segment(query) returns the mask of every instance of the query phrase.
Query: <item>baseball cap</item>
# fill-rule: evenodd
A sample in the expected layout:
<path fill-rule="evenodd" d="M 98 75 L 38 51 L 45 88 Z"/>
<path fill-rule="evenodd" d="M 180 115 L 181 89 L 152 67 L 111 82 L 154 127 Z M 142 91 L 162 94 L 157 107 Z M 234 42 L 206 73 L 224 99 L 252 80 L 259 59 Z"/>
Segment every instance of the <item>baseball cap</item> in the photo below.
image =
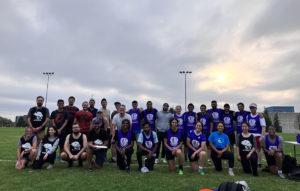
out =
<path fill-rule="evenodd" d="M 249 106 L 250 109 L 252 107 L 257 108 L 257 104 L 255 103 L 251 103 Z"/>
<path fill-rule="evenodd" d="M 100 124 L 101 123 L 100 119 L 97 118 L 93 120 L 93 124 Z"/>

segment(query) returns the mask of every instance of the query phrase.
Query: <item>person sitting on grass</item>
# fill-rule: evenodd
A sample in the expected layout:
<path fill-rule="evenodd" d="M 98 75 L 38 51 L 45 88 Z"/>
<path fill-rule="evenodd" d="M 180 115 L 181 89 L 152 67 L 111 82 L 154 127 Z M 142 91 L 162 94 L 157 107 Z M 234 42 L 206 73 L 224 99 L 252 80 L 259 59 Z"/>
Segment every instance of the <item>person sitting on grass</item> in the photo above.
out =
<path fill-rule="evenodd" d="M 221 159 L 224 159 L 229 160 L 229 170 L 228 172 L 230 176 L 234 176 L 233 170 L 234 164 L 234 156 L 232 152 L 228 151 L 230 143 L 229 140 L 228 136 L 224 133 L 223 134 L 224 129 L 224 125 L 223 122 L 219 122 L 218 124 L 217 122 L 217 131 L 210 134 L 209 138 L 210 146 L 212 150 L 211 156 L 214 164 L 217 171 L 222 171 L 222 163 Z"/>
<path fill-rule="evenodd" d="M 153 168 L 155 160 L 156 151 L 158 147 L 158 138 L 156 132 L 152 131 L 149 122 L 145 122 L 143 125 L 143 132 L 139 134 L 138 140 L 137 141 L 138 145 L 138 149 L 137 153 L 136 153 L 139 166 L 138 171 L 141 171 L 142 167 L 142 156 L 144 155 L 146 156 L 145 165 L 150 171 L 154 169 Z"/>
<path fill-rule="evenodd" d="M 202 133 L 203 129 L 203 126 L 201 122 L 197 122 L 195 126 L 195 130 L 191 131 L 188 135 L 186 142 L 186 143 L 188 147 L 188 151 L 190 164 L 192 171 L 200 171 L 198 172 L 202 175 L 204 175 L 203 167 L 206 159 L 205 144 L 206 146 L 206 136 Z M 200 164 L 198 168 L 198 162 L 200 159 Z"/>
<path fill-rule="evenodd" d="M 90 131 L 88 135 L 88 147 L 89 145 L 88 154 L 88 164 L 89 172 L 92 172 L 93 160 L 93 155 L 96 155 L 95 166 L 97 169 L 101 169 L 103 166 L 106 156 L 107 147 L 109 138 L 106 131 L 100 127 L 104 123 L 100 121 L 100 119 L 95 118 L 97 119 L 94 119 L 92 128 Z"/>
<path fill-rule="evenodd" d="M 117 131 L 115 137 L 114 137 L 116 144 L 115 142 L 117 153 L 117 164 L 120 170 L 125 170 L 126 168 L 127 172 L 130 172 L 130 169 L 131 157 L 134 151 L 133 146 L 134 146 L 135 136 L 134 132 L 131 130 L 130 125 L 130 120 L 126 119 L 123 119 L 121 129 Z M 126 160 L 125 162 L 125 158 L 126 156 Z"/>
<path fill-rule="evenodd" d="M 170 171 L 174 172 L 176 170 L 175 167 L 175 157 L 179 158 L 178 159 L 179 169 L 179 175 L 183 175 L 183 163 L 182 148 L 183 140 L 182 142 L 183 137 L 182 133 L 178 129 L 178 119 L 176 118 L 172 118 L 170 121 L 170 129 L 168 129 L 164 139 L 164 148 L 166 151 L 166 157 L 168 161 L 168 164 Z"/>
<path fill-rule="evenodd" d="M 284 143 L 283 138 L 275 134 L 275 129 L 272 125 L 268 127 L 268 134 L 261 138 L 261 145 L 264 151 L 268 166 L 269 172 L 273 174 L 279 173 L 278 174 L 280 178 L 285 178 L 285 177 L 282 172 L 283 151 L 283 145 Z"/>
<path fill-rule="evenodd" d="M 72 134 L 67 135 L 64 146 L 64 151 L 60 154 L 60 158 L 63 160 L 68 161 L 69 168 L 70 167 L 72 167 L 74 161 L 78 160 L 78 166 L 81 167 L 82 167 L 82 161 L 86 160 L 87 156 L 86 150 L 87 144 L 87 138 L 85 134 L 80 133 L 80 128 L 78 124 L 79 123 L 74 123 L 72 129 Z"/>
<path fill-rule="evenodd" d="M 242 131 L 243 132 L 237 135 L 236 144 L 237 159 L 241 162 L 243 168 L 243 172 L 253 174 L 253 176 L 258 176 L 257 169 L 258 165 L 257 164 L 258 157 L 256 151 L 257 147 L 256 144 L 256 140 L 254 136 L 255 135 L 250 134 L 249 131 L 249 125 L 246 121 L 241 124 Z"/>
<path fill-rule="evenodd" d="M 17 162 L 15 166 L 16 169 L 22 169 L 26 167 L 29 161 L 33 162 L 36 156 L 37 152 L 36 148 L 37 146 L 37 137 L 33 135 L 33 129 L 30 127 L 26 127 L 25 130 L 25 134 L 19 139 L 17 153 Z"/>
<path fill-rule="evenodd" d="M 50 163 L 47 168 L 48 169 L 49 169 L 53 168 L 56 156 L 56 151 L 59 143 L 59 139 L 57 136 L 57 132 L 55 128 L 54 127 L 50 127 L 47 129 L 47 133 L 46 135 L 42 140 L 39 145 L 39 148 L 38 153 L 33 165 L 33 169 L 41 169 L 43 165 L 45 162 L 49 162 Z"/>

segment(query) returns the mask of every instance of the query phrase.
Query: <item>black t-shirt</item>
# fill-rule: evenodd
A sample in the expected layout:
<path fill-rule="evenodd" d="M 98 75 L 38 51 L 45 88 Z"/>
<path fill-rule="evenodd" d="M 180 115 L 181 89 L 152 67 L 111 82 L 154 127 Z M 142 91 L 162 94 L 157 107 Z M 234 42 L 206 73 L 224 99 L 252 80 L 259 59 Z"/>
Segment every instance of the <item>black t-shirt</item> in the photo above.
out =
<path fill-rule="evenodd" d="M 28 115 L 29 118 L 30 116 L 31 122 L 33 127 L 36 128 L 40 126 L 45 122 L 46 118 L 49 118 L 49 111 L 46 107 L 42 107 L 38 109 L 37 107 L 33 107 L 29 110 Z M 41 131 L 45 129 L 45 127 L 43 127 L 43 129 Z"/>
<path fill-rule="evenodd" d="M 131 141 L 135 141 L 136 139 L 135 133 L 131 130 L 130 129 L 129 132 L 130 134 L 130 130 L 131 132 Z M 116 131 L 114 138 L 115 141 L 118 141 L 118 132 L 120 131 Z"/>
<path fill-rule="evenodd" d="M 88 136 L 88 142 L 91 142 L 92 140 L 93 144 L 101 146 L 99 145 L 101 145 L 105 142 L 104 141 L 108 140 L 109 138 L 106 131 L 102 129 L 99 130 L 101 131 L 97 134 L 95 130 L 96 129 L 91 129 L 93 130 L 89 131 Z"/>
<path fill-rule="evenodd" d="M 69 116 L 67 111 L 64 110 L 60 111 L 56 110 L 52 112 L 50 118 L 50 119 L 54 119 L 55 124 L 57 129 L 60 129 L 66 120 L 68 120 Z"/>

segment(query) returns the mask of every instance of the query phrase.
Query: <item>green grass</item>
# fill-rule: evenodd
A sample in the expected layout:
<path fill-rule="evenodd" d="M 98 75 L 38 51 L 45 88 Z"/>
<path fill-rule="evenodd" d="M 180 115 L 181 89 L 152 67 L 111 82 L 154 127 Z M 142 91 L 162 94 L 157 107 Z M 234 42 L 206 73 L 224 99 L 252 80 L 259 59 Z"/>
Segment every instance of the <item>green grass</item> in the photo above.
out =
<path fill-rule="evenodd" d="M 77 168 L 75 164 L 73 168 L 68 168 L 66 163 L 56 163 L 54 168 L 50 170 L 43 169 L 34 171 L 28 168 L 18 171 L 14 169 L 15 162 L 9 162 L 0 161 L 0 190 L 78 190 L 144 190 L 142 191 L 170 190 L 197 191 L 205 188 L 216 189 L 220 183 L 227 181 L 237 181 L 244 180 L 249 184 L 251 191 L 262 190 L 300 190 L 300 183 L 287 180 L 282 180 L 277 176 L 259 171 L 259 177 L 254 177 L 243 173 L 240 164 L 235 160 L 235 177 L 229 177 L 227 174 L 227 164 L 222 172 L 216 172 L 210 165 L 206 164 L 204 177 L 197 173 L 192 173 L 189 168 L 184 168 L 184 175 L 180 176 L 176 173 L 170 173 L 167 166 L 156 166 L 154 171 L 146 174 L 139 173 L 135 172 L 137 168 L 137 161 L 133 161 L 132 170 L 131 174 L 118 170 L 116 165 L 106 161 L 102 170 L 91 173 L 87 173 L 87 163 L 85 162 L 83 168 Z M 24 133 L 24 129 L 16 128 L 0 128 L 0 160 L 16 160 L 16 156 L 17 142 L 20 136 Z M 286 140 L 295 141 L 296 134 L 280 134 Z M 293 153 L 293 146 L 285 144 L 285 154 Z M 297 146 L 298 151 L 297 160 L 300 161 L 300 150 Z M 189 165 L 186 162 L 185 166 Z"/>

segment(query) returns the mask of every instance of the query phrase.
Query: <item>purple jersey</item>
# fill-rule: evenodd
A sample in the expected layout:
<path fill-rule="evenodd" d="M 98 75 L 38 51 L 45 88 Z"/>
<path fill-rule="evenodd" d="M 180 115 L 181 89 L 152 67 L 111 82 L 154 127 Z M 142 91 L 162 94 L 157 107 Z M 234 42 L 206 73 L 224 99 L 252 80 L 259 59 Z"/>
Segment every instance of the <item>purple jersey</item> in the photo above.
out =
<path fill-rule="evenodd" d="M 265 143 L 266 149 L 270 151 L 271 150 L 273 150 L 278 149 L 279 143 L 279 136 L 277 135 L 275 135 L 275 143 L 271 143 L 269 139 L 269 135 L 265 135 Z"/>
<path fill-rule="evenodd" d="M 172 129 L 168 129 L 167 132 L 167 143 L 169 147 L 174 148 L 178 146 L 182 140 L 181 141 L 182 137 L 182 133 L 178 130 L 177 131 L 175 134 L 170 130 Z M 168 150 L 168 148 L 166 147 L 163 148 L 166 150 Z"/>
<path fill-rule="evenodd" d="M 154 140 L 153 133 L 154 132 L 150 131 L 150 136 L 148 139 L 147 137 L 145 133 L 146 132 L 142 132 L 143 138 L 143 144 L 142 142 L 143 147 L 144 147 L 152 151 L 153 150 L 155 145 Z"/>
<path fill-rule="evenodd" d="M 203 124 L 203 130 L 204 134 L 209 134 L 210 132 L 211 117 L 209 113 L 207 113 L 204 115 L 203 115 L 200 113 L 198 113 L 198 118 L 197 120 Z"/>
<path fill-rule="evenodd" d="M 247 122 L 249 125 L 249 131 L 250 133 L 254 133 L 261 134 L 262 132 L 262 127 L 261 127 L 259 115 L 257 115 L 254 117 L 250 116 L 252 115 L 250 113 L 247 117 Z"/>
<path fill-rule="evenodd" d="M 129 130 L 127 134 L 124 135 L 122 132 L 122 130 L 118 130 L 118 146 L 121 150 L 122 149 L 126 147 L 131 144 L 131 138 L 132 132 Z"/>
<path fill-rule="evenodd" d="M 243 112 L 242 114 L 239 110 L 239 112 L 236 112 L 236 118 L 237 134 L 243 133 L 242 132 L 242 123 L 246 122 L 247 114 L 248 116 L 249 112 L 243 111 Z"/>
<path fill-rule="evenodd" d="M 225 112 L 222 115 L 222 120 L 224 124 L 225 128 L 225 132 L 227 135 L 234 134 L 233 116 L 233 112 L 229 112 L 227 115 Z"/>
<path fill-rule="evenodd" d="M 185 112 L 184 115 L 184 126 L 185 132 L 187 135 L 190 131 L 195 129 L 196 119 L 196 114 L 195 112 L 189 113 L 190 112 Z"/>
<path fill-rule="evenodd" d="M 193 131 L 191 131 L 188 136 L 189 140 L 190 138 L 190 143 L 193 147 L 194 148 L 197 150 L 201 147 L 201 143 L 206 141 L 206 137 L 205 135 L 201 133 L 197 135 L 196 134 L 195 130 Z M 195 152 L 192 149 L 188 148 L 188 150 L 189 154 L 193 154 Z"/>
<path fill-rule="evenodd" d="M 213 131 L 217 131 L 217 125 L 220 121 L 221 123 L 222 115 L 222 110 L 220 109 L 209 109 L 208 111 L 211 115 L 213 119 Z"/>
<path fill-rule="evenodd" d="M 132 120 L 132 129 L 134 132 L 135 133 L 140 133 L 141 131 L 141 116 L 140 118 L 141 113 L 139 109 L 136 109 L 135 111 L 132 109 L 130 109 L 129 112 L 130 115 Z"/>
<path fill-rule="evenodd" d="M 152 131 L 155 130 L 155 123 L 156 117 L 156 113 L 154 109 L 150 110 L 152 111 L 144 110 L 144 120 L 145 122 L 149 122 L 150 124 L 151 129 Z"/>
<path fill-rule="evenodd" d="M 178 124 L 177 128 L 183 133 L 184 133 L 184 115 L 183 114 L 178 116 L 175 112 L 174 117 L 175 118 L 178 120 Z"/>

